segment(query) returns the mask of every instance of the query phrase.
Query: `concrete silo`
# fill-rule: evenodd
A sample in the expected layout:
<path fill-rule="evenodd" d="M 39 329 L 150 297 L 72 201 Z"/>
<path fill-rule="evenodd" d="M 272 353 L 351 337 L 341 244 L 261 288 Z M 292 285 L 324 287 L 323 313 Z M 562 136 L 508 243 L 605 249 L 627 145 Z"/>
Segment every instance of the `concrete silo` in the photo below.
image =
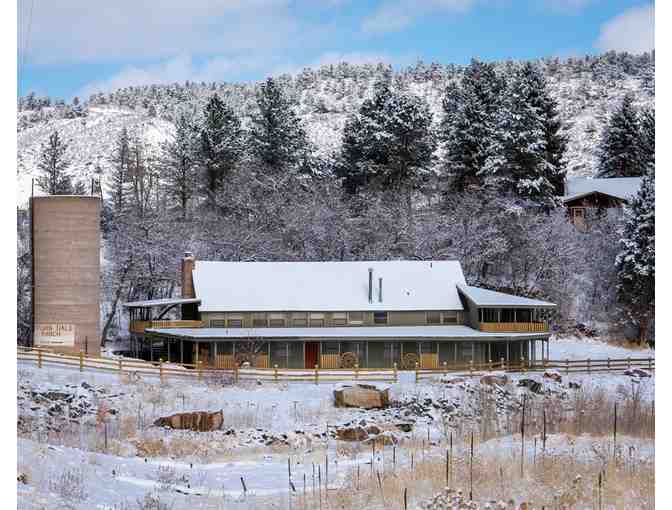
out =
<path fill-rule="evenodd" d="M 33 342 L 36 347 L 51 348 L 58 351 L 73 353 L 83 351 L 90 355 L 97 355 L 100 351 L 100 221 L 101 199 L 96 196 L 53 196 L 31 197 L 32 216 L 32 243 L 34 290 L 33 295 Z"/>

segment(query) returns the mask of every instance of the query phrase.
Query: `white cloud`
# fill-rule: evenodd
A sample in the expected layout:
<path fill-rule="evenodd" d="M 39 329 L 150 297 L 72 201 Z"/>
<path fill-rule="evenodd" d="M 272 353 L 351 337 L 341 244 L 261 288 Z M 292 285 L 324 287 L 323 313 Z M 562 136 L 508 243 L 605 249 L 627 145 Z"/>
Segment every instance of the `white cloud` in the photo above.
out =
<path fill-rule="evenodd" d="M 378 34 L 399 31 L 411 25 L 420 18 L 436 12 L 446 11 L 461 12 L 473 6 L 474 0 L 386 0 L 372 15 L 364 20 L 362 24 L 362 30 L 367 33 Z"/>
<path fill-rule="evenodd" d="M 641 53 L 653 50 L 655 46 L 654 28 L 655 22 L 654 6 L 651 4 L 629 9 L 602 25 L 599 37 L 595 45 L 603 51 L 612 50 L 621 52 Z"/>
<path fill-rule="evenodd" d="M 307 40 L 319 37 L 321 32 L 317 24 L 299 19 L 299 14 L 314 10 L 336 8 L 331 4 L 312 5 L 305 0 L 125 0 L 100 1 L 81 0 L 42 1 L 32 14 L 28 59 L 32 64 L 54 64 L 80 62 L 121 61 L 134 62 L 169 58 L 182 53 L 193 55 L 227 55 L 273 47 L 277 50 L 305 44 Z M 27 24 L 26 18 L 30 12 L 29 0 L 19 0 L 21 24 Z"/>
<path fill-rule="evenodd" d="M 589 4 L 595 0 L 543 0 L 544 4 L 556 11 L 573 13 L 578 11 L 585 7 Z"/>
<path fill-rule="evenodd" d="M 180 55 L 173 58 L 159 63 L 146 66 L 127 66 L 116 74 L 108 78 L 90 83 L 84 86 L 76 95 L 83 98 L 87 98 L 94 92 L 106 92 L 130 86 L 137 86 L 153 84 L 160 84 L 181 83 L 187 80 L 198 82 L 206 82 L 226 80 L 233 76 L 235 78 L 241 73 L 262 69 L 266 62 L 257 58 L 239 58 L 215 57 L 207 60 L 201 64 L 196 64 L 189 55 Z"/>

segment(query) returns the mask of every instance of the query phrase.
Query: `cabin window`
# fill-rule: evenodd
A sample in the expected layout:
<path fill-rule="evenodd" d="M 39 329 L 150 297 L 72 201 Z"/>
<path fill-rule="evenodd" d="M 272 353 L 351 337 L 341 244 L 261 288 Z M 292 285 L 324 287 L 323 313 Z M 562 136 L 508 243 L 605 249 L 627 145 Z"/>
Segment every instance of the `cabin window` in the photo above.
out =
<path fill-rule="evenodd" d="M 348 315 L 348 322 L 351 324 L 362 324 L 364 320 L 364 312 L 349 312 Z"/>
<path fill-rule="evenodd" d="M 243 324 L 243 315 L 241 314 L 227 314 L 227 326 L 230 328 L 242 328 Z"/>
<path fill-rule="evenodd" d="M 292 325 L 295 327 L 304 327 L 308 326 L 307 313 L 303 312 L 295 312 L 297 313 L 292 313 Z"/>
<path fill-rule="evenodd" d="M 441 313 L 437 311 L 430 311 L 426 312 L 426 320 L 427 324 L 440 324 L 441 322 Z"/>
<path fill-rule="evenodd" d="M 482 322 L 499 322 L 499 317 L 498 310 L 496 309 L 484 308 L 485 309 L 481 309 L 482 317 Z"/>
<path fill-rule="evenodd" d="M 266 327 L 267 325 L 267 318 L 265 313 L 253 313 L 252 316 L 252 326 L 255 327 Z"/>
<path fill-rule="evenodd" d="M 310 316 L 310 326 L 313 327 L 324 327 L 325 323 L 325 314 L 323 313 L 311 313 Z"/>
<path fill-rule="evenodd" d="M 322 354 L 328 355 L 339 354 L 340 354 L 340 347 L 338 342 L 322 342 Z"/>
<path fill-rule="evenodd" d="M 215 328 L 225 328 L 226 326 L 226 320 L 222 319 L 212 319 L 209 321 L 210 327 Z"/>
<path fill-rule="evenodd" d="M 443 313 L 442 311 L 443 320 L 443 324 L 457 324 L 457 320 L 458 314 L 457 316 L 457 311 L 444 311 Z"/>
<path fill-rule="evenodd" d="M 332 315 L 332 324 L 335 326 L 345 326 L 347 323 L 347 314 L 344 312 L 334 312 Z"/>
<path fill-rule="evenodd" d="M 269 316 L 269 326 L 272 327 L 284 327 L 285 325 L 285 314 L 281 313 L 270 313 Z"/>
<path fill-rule="evenodd" d="M 387 324 L 388 320 L 388 316 L 387 312 L 374 312 L 373 316 L 374 320 L 374 324 Z"/>

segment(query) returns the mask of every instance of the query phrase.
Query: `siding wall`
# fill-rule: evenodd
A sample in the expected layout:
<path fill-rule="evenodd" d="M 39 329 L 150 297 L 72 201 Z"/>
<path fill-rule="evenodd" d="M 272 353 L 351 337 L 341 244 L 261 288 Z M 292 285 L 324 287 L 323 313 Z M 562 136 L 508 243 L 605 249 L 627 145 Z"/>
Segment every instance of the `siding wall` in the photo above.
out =
<path fill-rule="evenodd" d="M 388 321 L 387 325 L 401 326 L 426 325 L 426 311 L 390 311 L 388 314 Z M 201 319 L 204 323 L 205 327 L 210 327 L 210 321 L 215 320 L 224 320 L 228 317 L 226 313 L 218 312 L 201 312 Z M 374 324 L 373 316 L 373 312 L 363 312 L 363 322 L 357 325 L 347 324 L 345 325 L 355 327 L 360 326 L 385 326 L 378 324 Z M 243 328 L 253 328 L 252 316 L 252 312 L 237 313 L 243 317 Z M 325 326 L 331 326 L 342 327 L 342 324 L 334 324 L 332 318 L 332 312 L 324 312 Z M 291 316 L 291 312 L 285 314 L 287 318 L 286 323 L 286 327 L 292 327 Z M 458 311 L 457 324 L 463 324 L 463 313 Z M 283 312 L 271 312 L 274 313 L 285 313 Z"/>

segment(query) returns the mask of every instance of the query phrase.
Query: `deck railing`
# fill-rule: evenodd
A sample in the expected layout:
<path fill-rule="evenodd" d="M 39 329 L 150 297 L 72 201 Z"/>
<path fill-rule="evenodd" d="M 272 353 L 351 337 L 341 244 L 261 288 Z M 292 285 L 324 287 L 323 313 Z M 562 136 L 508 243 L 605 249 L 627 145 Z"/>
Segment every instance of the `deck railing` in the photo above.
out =
<path fill-rule="evenodd" d="M 483 332 L 548 332 L 549 328 L 548 324 L 543 322 L 479 322 L 479 330 Z"/>
<path fill-rule="evenodd" d="M 146 329 L 167 328 L 199 328 L 204 327 L 204 322 L 197 320 L 155 320 L 151 321 L 130 321 L 129 330 L 132 333 L 144 333 Z"/>

